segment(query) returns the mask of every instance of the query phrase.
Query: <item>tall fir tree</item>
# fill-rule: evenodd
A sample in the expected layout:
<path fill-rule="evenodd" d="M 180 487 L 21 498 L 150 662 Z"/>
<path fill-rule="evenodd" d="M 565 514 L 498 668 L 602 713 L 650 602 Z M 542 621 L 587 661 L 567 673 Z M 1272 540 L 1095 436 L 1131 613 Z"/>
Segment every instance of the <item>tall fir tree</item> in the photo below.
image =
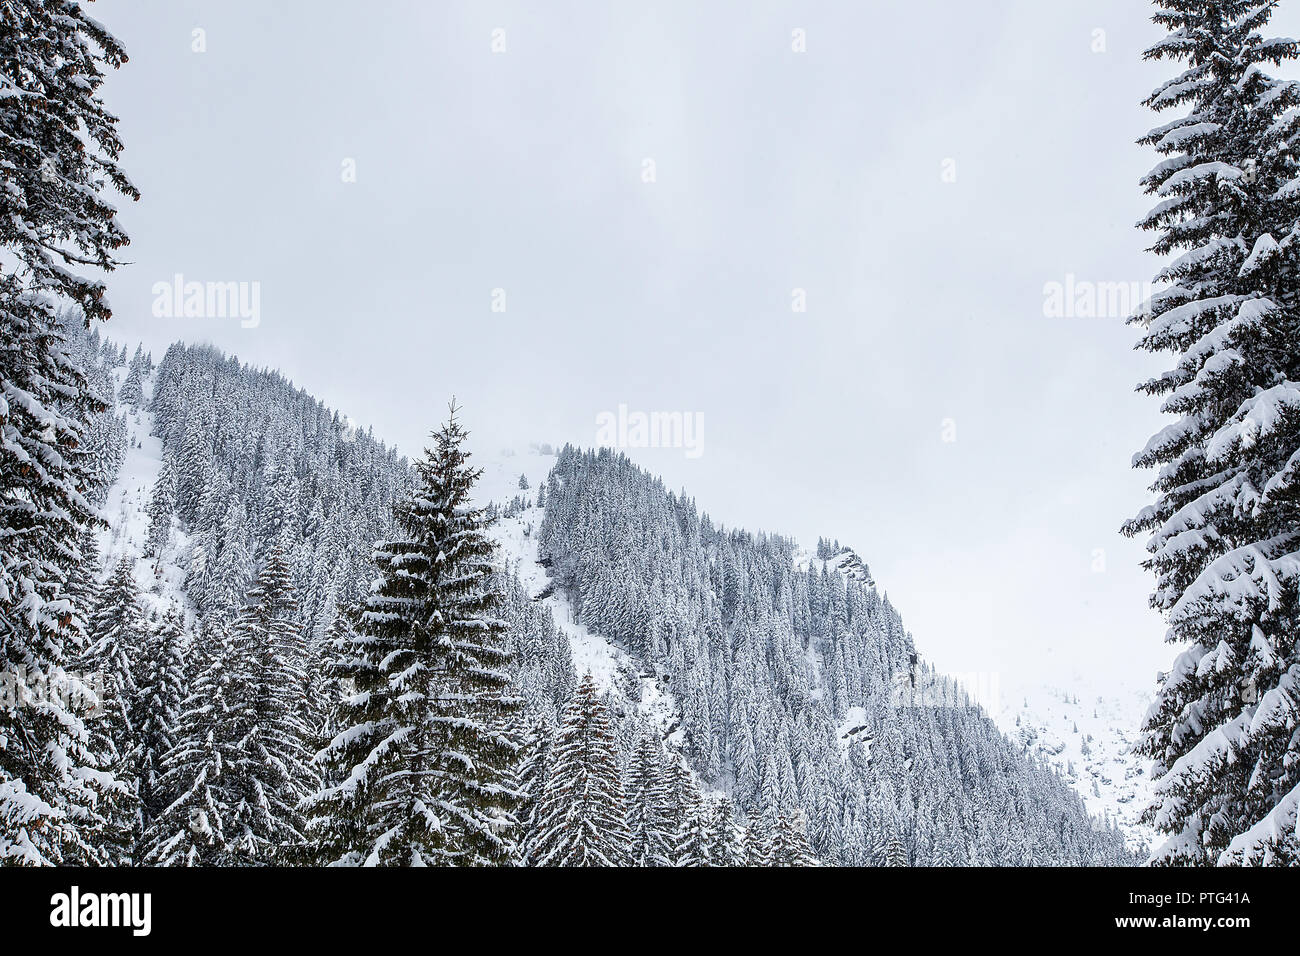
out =
<path fill-rule="evenodd" d="M 78 670 L 94 675 L 100 700 L 93 719 L 87 721 L 88 739 L 99 766 L 112 774 L 116 782 L 100 809 L 105 821 L 96 838 L 115 864 L 130 863 L 143 835 L 139 796 L 141 751 L 134 721 L 139 714 L 136 679 L 139 655 L 146 630 L 131 559 L 123 557 L 100 589 L 88 626 L 90 647 L 78 662 Z"/>
<path fill-rule="evenodd" d="M 909 865 L 907 849 L 899 835 L 895 833 L 886 840 L 880 853 L 880 865 L 888 867 L 905 867 Z"/>
<path fill-rule="evenodd" d="M 1300 129 L 1300 84 L 1270 78 L 1264 67 L 1297 58 L 1296 42 L 1262 37 L 1276 3 L 1239 0 L 1157 0 L 1154 20 L 1169 31 L 1144 57 L 1177 62 L 1182 70 L 1145 100 L 1153 110 L 1180 114 L 1141 139 L 1164 157 L 1142 182 L 1159 203 L 1139 225 L 1157 235 L 1152 251 L 1173 258 L 1156 278 L 1161 287 L 1132 321 L 1144 326 L 1139 348 L 1174 355 L 1175 368 L 1139 386 L 1147 394 L 1163 397 L 1162 412 L 1178 416 L 1134 457 L 1135 467 L 1156 468 L 1155 501 L 1124 526 L 1127 535 L 1147 535 L 1148 567 L 1158 580 L 1151 602 L 1168 620 L 1167 641 L 1184 648 L 1165 678 L 1144 727 L 1142 751 L 1153 760 L 1155 802 L 1144 818 L 1167 836 L 1153 856 L 1157 863 L 1300 862 L 1295 829 L 1300 793 L 1300 741 L 1293 732 L 1300 718 L 1297 586 L 1300 576 L 1300 301 L 1299 165 L 1295 148 Z"/>
<path fill-rule="evenodd" d="M 170 455 L 165 455 L 147 507 L 149 522 L 146 543 L 146 553 L 156 558 L 160 555 L 169 538 L 172 520 L 176 505 L 176 482 L 174 469 Z"/>
<path fill-rule="evenodd" d="M 172 605 L 155 621 L 149 622 L 141 651 L 137 657 L 135 679 L 136 690 L 133 722 L 139 754 L 138 779 L 143 839 L 165 807 L 166 791 L 162 784 L 163 762 L 175 744 L 186 693 L 184 646 L 186 641 L 185 620 L 181 610 Z M 137 861 L 143 860 L 146 848 L 142 843 L 136 854 Z"/>
<path fill-rule="evenodd" d="M 648 734 L 642 734 L 630 761 L 627 786 L 627 816 L 630 833 L 630 861 L 633 866 L 667 866 L 673 861 L 673 838 L 675 831 L 670 814 L 668 785 L 664 772 L 664 756 L 654 738 Z"/>
<path fill-rule="evenodd" d="M 538 814 L 541 796 L 546 782 L 552 774 L 556 731 L 551 721 L 545 717 L 538 717 L 524 736 L 516 777 L 516 788 L 520 795 L 520 804 L 518 811 L 521 829 L 520 843 L 522 862 L 526 865 L 531 865 L 538 831 Z"/>
<path fill-rule="evenodd" d="M 708 842 L 710 866 L 718 867 L 740 866 L 744 864 L 743 850 L 739 833 L 735 820 L 734 804 L 728 795 L 714 801 L 709 816 Z"/>
<path fill-rule="evenodd" d="M 157 865 L 263 865 L 295 862 L 301 858 L 305 826 L 301 803 L 317 788 L 318 778 L 307 747 L 311 735 L 300 718 L 299 699 L 303 688 L 305 648 L 287 564 L 281 551 L 273 549 L 249 592 L 246 605 L 233 623 L 210 622 L 204 633 L 194 679 L 174 734 L 175 743 L 165 758 L 161 788 L 170 800 L 151 827 L 147 859 Z"/>
<path fill-rule="evenodd" d="M 794 809 L 783 809 L 777 815 L 772 837 L 771 865 L 781 867 L 800 867 L 817 865 L 817 860 L 812 850 L 807 836 L 805 819 L 801 811 Z"/>
<path fill-rule="evenodd" d="M 247 602 L 232 626 L 229 646 L 232 670 L 238 671 L 238 683 L 248 691 L 242 707 L 233 711 L 237 721 L 231 737 L 240 741 L 241 755 L 228 780 L 228 802 L 234 809 L 224 828 L 227 843 L 238 856 L 249 862 L 276 863 L 295 857 L 304 841 L 305 820 L 299 804 L 318 789 L 319 779 L 308 748 L 312 733 L 301 717 L 300 698 L 306 684 L 307 649 L 298 614 L 288 563 L 278 547 L 273 547 L 247 596 Z"/>
<path fill-rule="evenodd" d="M 143 403 L 143 368 L 137 365 L 132 365 L 118 392 L 118 399 L 120 404 L 127 409 L 138 411 Z"/>
<path fill-rule="evenodd" d="M 744 865 L 748 867 L 767 867 L 773 865 L 774 855 L 774 837 L 775 819 L 769 812 L 752 814 L 744 831 L 742 844 Z"/>
<path fill-rule="evenodd" d="M 146 863 L 161 866 L 211 866 L 236 865 L 240 862 L 230 850 L 226 838 L 226 825 L 234 816 L 227 794 L 227 777 L 233 775 L 243 756 L 242 742 L 235 734 L 237 723 L 236 713 L 244 707 L 250 689 L 243 684 L 237 669 L 232 667 L 233 656 L 228 625 L 210 624 L 201 630 L 189 660 L 190 683 L 175 733 L 175 742 L 164 759 L 160 789 L 167 802 L 147 832 Z"/>
<path fill-rule="evenodd" d="M 394 512 L 403 537 L 380 544 L 375 555 L 379 574 L 359 618 L 357 630 L 342 648 L 336 667 L 338 678 L 350 681 L 356 692 L 342 703 L 337 723 L 342 728 L 322 757 L 327 774 L 339 780 L 312 798 L 313 838 L 319 842 L 324 863 L 377 865 L 497 865 L 518 863 L 518 793 L 511 787 L 519 750 L 507 730 L 519 702 L 510 692 L 503 622 L 493 615 L 499 598 L 491 584 L 493 545 L 486 532 L 489 520 L 484 510 L 471 506 L 469 492 L 482 471 L 470 466 L 454 401 L 448 419 L 417 466 L 418 487 Z"/>
<path fill-rule="evenodd" d="M 77 624 L 85 609 L 74 608 L 66 593 L 69 574 L 90 573 L 77 550 L 78 532 L 92 521 L 87 470 L 80 448 L 90 416 L 104 407 L 64 346 L 55 315 L 56 300 L 77 305 L 88 320 L 109 317 L 103 281 L 73 271 L 83 266 L 113 269 L 115 251 L 127 242 L 112 205 L 100 195 L 106 182 L 133 199 L 139 195 L 116 164 L 122 145 L 99 94 L 104 68 L 116 68 L 126 55 L 115 39 L 71 0 L 14 0 L 6 5 L 0 37 L 0 176 L 5 215 L 0 216 L 0 252 L 16 266 L 0 278 L 0 680 L 23 689 L 0 704 L 0 861 L 32 864 L 94 862 L 102 858 L 94 843 L 102 825 L 96 789 L 114 787 L 85 748 L 83 715 L 59 694 L 33 692 L 33 685 L 65 685 L 63 670 L 85 648 Z"/>
<path fill-rule="evenodd" d="M 94 862 L 93 832 L 102 823 L 95 809 L 95 758 L 85 749 L 84 715 L 67 696 L 48 689 L 68 685 L 67 667 L 85 650 L 84 617 L 90 609 L 75 606 L 71 597 L 76 577 L 92 572 L 78 546 L 82 530 L 96 520 L 87 495 L 89 481 L 80 447 L 89 417 L 102 407 L 66 350 L 48 302 L 22 290 L 14 275 L 0 276 L 0 681 L 19 690 L 0 703 L 0 859 L 33 863 Z"/>
<path fill-rule="evenodd" d="M 82 526 L 77 539 L 78 562 L 76 572 L 70 575 L 63 592 L 78 616 L 82 618 L 85 628 L 89 628 L 89 619 L 98 605 L 101 587 L 99 579 L 101 561 L 96 535 L 98 528 L 97 522 Z"/>
<path fill-rule="evenodd" d="M 703 797 L 682 757 L 676 754 L 668 754 L 666 768 L 670 808 L 668 816 L 671 825 L 669 858 L 672 865 L 682 867 L 696 867 L 709 865 L 709 839 Z"/>
<path fill-rule="evenodd" d="M 627 826 L 626 802 L 619 769 L 617 742 L 610 725 L 607 707 L 599 695 L 590 672 L 580 682 L 565 713 L 555 746 L 553 770 L 544 785 L 537 813 L 537 834 L 531 856 L 534 866 L 627 866 L 631 839 Z"/>
<path fill-rule="evenodd" d="M 307 734 L 305 742 L 308 751 L 312 756 L 313 772 L 319 776 L 321 768 L 317 757 L 328 745 L 338 731 L 334 724 L 345 691 L 333 672 L 334 649 L 350 632 L 350 610 L 334 611 L 328 630 L 308 641 L 300 698 L 297 703 L 299 718 Z M 308 800 L 327 781 L 322 778 Z"/>
<path fill-rule="evenodd" d="M 9 0 L 0 34 L 0 74 L 9 93 L 0 107 L 0 192 L 6 196 L 6 214 L 0 221 L 0 246 L 15 254 L 28 289 L 48 291 L 77 305 L 88 320 L 109 318 L 104 282 L 72 271 L 84 267 L 111 270 L 118 264 L 114 253 L 129 241 L 118 220 L 116 208 L 100 195 L 107 183 L 122 195 L 137 200 L 140 195 L 117 163 L 123 146 L 116 130 L 117 118 L 106 109 L 99 92 L 106 68 L 115 69 L 127 61 L 123 46 L 73 0 Z"/>

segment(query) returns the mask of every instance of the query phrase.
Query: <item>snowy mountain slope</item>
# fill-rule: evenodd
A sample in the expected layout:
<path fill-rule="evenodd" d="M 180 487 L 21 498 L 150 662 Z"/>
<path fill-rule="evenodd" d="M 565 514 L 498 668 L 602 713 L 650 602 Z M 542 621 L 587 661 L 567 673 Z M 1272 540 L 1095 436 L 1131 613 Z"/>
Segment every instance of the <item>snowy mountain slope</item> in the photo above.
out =
<path fill-rule="evenodd" d="M 539 560 L 536 530 L 541 525 L 544 509 L 536 506 L 538 488 L 544 484 L 556 460 L 548 445 L 534 446 L 522 453 L 506 451 L 479 464 L 484 471 L 475 491 L 478 503 L 504 506 L 517 496 L 526 497 L 529 506 L 514 514 L 503 514 L 494 524 L 491 532 L 500 547 L 499 557 L 506 568 L 516 574 L 531 598 L 550 610 L 558 627 L 567 635 L 577 675 L 591 674 L 598 686 L 674 746 L 680 745 L 680 715 L 677 703 L 655 675 L 643 672 L 625 651 L 577 621 L 571 602 L 554 590 L 547 570 Z M 521 475 L 527 480 L 528 490 L 518 487 Z"/>
<path fill-rule="evenodd" d="M 1009 688 L 1002 694 L 1002 706 L 993 717 L 1001 730 L 1032 754 L 1054 766 L 1077 789 L 1091 813 L 1116 819 L 1133 849 L 1149 848 L 1154 842 L 1155 832 L 1137 821 L 1148 800 L 1150 783 L 1145 759 L 1133 753 L 1140 725 L 1150 701 L 1148 693 L 1126 687 L 1100 696 L 1093 685 L 1077 673 L 1058 683 Z"/>
<path fill-rule="evenodd" d="M 187 537 L 174 520 L 169 541 L 157 563 L 143 556 L 150 520 L 146 510 L 162 465 L 163 455 L 162 441 L 154 433 L 154 416 L 148 409 L 157 375 L 157 369 L 142 382 L 143 400 L 138 408 L 116 404 L 115 412 L 124 418 L 127 428 L 126 450 L 121 469 L 108 490 L 101 513 L 107 524 L 97 534 L 101 579 L 124 558 L 133 559 L 135 576 L 148 612 L 160 612 L 172 604 L 184 609 L 188 623 L 192 623 L 193 611 L 184 593 L 185 570 L 177 563 L 187 547 Z M 127 369 L 121 366 L 113 371 L 115 391 L 126 377 Z"/>
<path fill-rule="evenodd" d="M 568 637 L 576 670 L 592 673 L 602 687 L 652 725 L 672 734 L 670 740 L 677 746 L 682 745 L 681 707 L 654 674 L 638 673 L 636 663 L 626 651 L 576 621 L 573 605 L 562 593 L 555 592 L 548 569 L 539 561 L 537 533 L 544 511 L 536 506 L 536 493 L 557 459 L 534 448 L 525 454 L 502 454 L 483 464 L 485 471 L 479 487 L 480 500 L 503 506 L 523 495 L 529 505 L 521 510 L 506 508 L 494 531 L 507 565 L 516 573 L 532 597 L 545 604 Z M 1099 704 L 1096 720 L 1074 714 L 1080 708 L 1063 706 L 1067 695 L 1059 691 L 1061 706 L 1051 706 L 1052 698 L 1040 707 L 1042 719 L 1026 713 L 1023 737 L 1018 726 L 1000 727 L 1008 736 L 1048 764 L 1057 767 L 1075 789 L 1083 789 L 1089 811 L 1132 823 L 1141 804 L 1127 758 L 1131 732 L 1136 719 L 1113 702 Z M 841 547 L 828 557 L 820 558 L 803 548 L 794 549 L 793 564 L 800 571 L 829 571 L 873 590 L 876 586 L 865 561 L 851 548 Z M 875 736 L 867 709 L 860 706 L 849 709 L 835 731 L 842 758 L 847 759 L 852 746 L 861 745 L 861 759 L 870 761 Z M 809 646 L 808 655 L 815 682 L 821 684 L 821 659 Z M 1068 743 L 1056 744 L 1077 721 L 1084 736 Z M 1141 831 L 1125 831 L 1134 850 L 1144 846 L 1147 838 Z M 1057 732 L 1057 724 L 1072 713 L 1074 718 Z M 812 695 L 820 697 L 823 691 L 819 685 Z M 521 473 L 529 488 L 520 488 Z"/>
<path fill-rule="evenodd" d="M 780 537 L 722 528 L 620 456 L 538 446 L 523 452 L 474 457 L 485 469 L 475 497 L 493 506 L 500 560 L 510 574 L 503 611 L 516 629 L 521 691 L 542 715 L 567 701 L 574 675 L 590 674 L 607 693 L 625 750 L 650 727 L 682 757 L 705 788 L 730 795 L 745 818 L 795 806 L 807 821 L 815 850 L 829 862 L 878 863 L 889 845 L 919 865 L 1122 861 L 1119 833 L 1100 831 L 1062 779 L 1022 759 L 1017 748 L 981 715 L 893 700 L 895 678 L 918 664 L 911 637 L 856 552 L 819 542 L 817 559 Z M 259 554 L 272 545 L 291 550 L 303 614 L 318 631 L 329 627 L 335 608 L 358 598 L 373 576 L 369 549 L 388 533 L 391 507 L 410 482 L 407 460 L 275 373 L 246 366 L 212 348 L 173 346 L 142 388 L 148 412 L 127 413 L 128 453 L 106 500 L 105 564 L 130 556 L 150 602 L 177 599 L 205 620 L 220 619 L 241 601 Z M 177 511 L 162 562 L 143 559 L 151 492 L 165 455 L 177 477 Z M 548 508 L 536 505 L 545 484 Z"/>
<path fill-rule="evenodd" d="M 1068 682 L 1001 689 L 971 687 L 968 675 L 951 675 L 963 683 L 975 702 L 984 707 L 1000 729 L 1027 752 L 1053 766 L 1077 790 L 1091 813 L 1118 821 L 1132 849 L 1140 850 L 1151 846 L 1155 832 L 1137 821 L 1147 801 L 1149 783 L 1144 760 L 1133 753 L 1140 725 L 1149 704 L 1149 695 L 1128 687 L 1099 697 L 1081 675 L 1075 673 Z M 796 567 L 818 569 L 823 566 L 871 586 L 876 585 L 866 564 L 852 548 L 844 547 L 824 562 L 802 548 L 796 555 Z M 844 741 L 851 737 L 857 714 L 851 713 L 839 730 Z"/>
<path fill-rule="evenodd" d="M 814 851 L 827 862 L 881 864 L 890 846 L 912 865 L 1130 863 L 1121 832 L 1088 815 L 1075 789 L 1043 761 L 1031 760 L 953 683 L 922 662 L 899 613 L 876 587 L 859 556 L 822 539 L 813 558 L 788 537 L 719 526 L 687 496 L 678 497 L 658 478 L 614 450 L 564 447 L 548 481 L 545 515 L 534 533 L 557 590 L 563 591 L 591 630 L 606 636 L 669 687 L 680 709 L 682 752 L 702 779 L 726 791 L 742 814 L 762 814 L 775 805 L 793 806 L 807 817 Z"/>

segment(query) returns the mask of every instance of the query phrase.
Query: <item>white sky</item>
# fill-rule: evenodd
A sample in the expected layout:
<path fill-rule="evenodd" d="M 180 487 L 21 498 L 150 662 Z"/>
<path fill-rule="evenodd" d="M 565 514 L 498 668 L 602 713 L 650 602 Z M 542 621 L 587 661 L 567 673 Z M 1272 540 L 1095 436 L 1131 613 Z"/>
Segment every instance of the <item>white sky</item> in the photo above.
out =
<path fill-rule="evenodd" d="M 1126 0 L 947 0 L 936 4 L 698 2 L 396 3 L 99 0 L 89 10 L 125 42 L 132 61 L 106 87 L 128 147 L 123 162 L 145 198 L 122 211 L 132 263 L 111 277 L 112 337 L 162 350 L 170 340 L 210 341 L 252 363 L 273 367 L 408 453 L 416 451 L 455 393 L 482 452 L 539 441 L 594 444 L 597 414 L 619 406 L 702 414 L 705 452 L 628 451 L 724 523 L 791 534 L 810 546 L 823 534 L 859 549 L 929 658 L 951 672 L 1000 672 L 1005 682 L 1079 672 L 1102 688 L 1119 679 L 1144 686 L 1173 656 L 1148 605 L 1141 546 L 1116 531 L 1145 502 L 1147 477 L 1127 465 L 1162 418 L 1132 387 L 1170 362 L 1130 351 L 1137 334 L 1118 318 L 1044 318 L 1043 284 L 1058 280 L 1145 282 L 1155 269 L 1133 224 L 1149 205 L 1136 183 L 1156 159 L 1131 143 L 1157 121 L 1137 104 L 1171 69 L 1140 62 L 1139 51 L 1159 36 L 1147 5 Z M 261 325 L 244 330 L 236 319 L 154 319 L 152 286 L 180 272 L 189 280 L 260 282 Z M 1300 34 L 1299 2 L 1275 17 L 1274 33 Z M 793 288 L 806 289 L 808 312 L 791 312 Z M 490 311 L 492 289 L 506 289 L 506 313 Z M 791 52 L 793 29 L 806 30 L 807 53 Z M 491 53 L 493 29 L 505 29 L 506 53 Z M 206 53 L 192 52 L 193 29 L 205 30 Z M 657 181 L 642 182 L 643 159 L 654 159 Z M 356 183 L 341 181 L 346 158 L 356 160 Z M 943 442 L 943 420 L 953 419 L 957 441 Z M 956 182 L 943 182 L 944 160 L 955 160 Z"/>

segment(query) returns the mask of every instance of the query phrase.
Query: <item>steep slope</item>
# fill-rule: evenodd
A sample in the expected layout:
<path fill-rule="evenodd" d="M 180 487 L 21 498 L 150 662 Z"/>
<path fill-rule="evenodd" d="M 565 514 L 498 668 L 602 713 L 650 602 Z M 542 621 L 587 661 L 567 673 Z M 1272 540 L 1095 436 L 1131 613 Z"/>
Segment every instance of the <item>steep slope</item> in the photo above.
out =
<path fill-rule="evenodd" d="M 161 440 L 155 434 L 155 418 L 150 408 L 158 372 L 151 357 L 137 347 L 129 360 L 128 351 L 100 338 L 97 331 L 86 331 L 77 312 L 66 314 L 63 329 L 69 348 L 108 407 L 91 421 L 89 440 L 96 484 L 89 492 L 105 522 L 93 536 L 99 562 L 96 576 L 103 578 L 123 559 L 131 560 L 147 613 L 161 612 L 173 606 L 184 610 L 192 623 L 193 610 L 184 594 L 184 569 L 176 563 L 177 555 L 187 551 L 187 536 L 174 527 L 170 543 L 161 555 L 146 555 L 146 541 L 150 524 L 148 505 L 162 466 L 164 454 Z"/>
<path fill-rule="evenodd" d="M 1134 751 L 1140 725 L 1150 703 L 1150 694 L 1123 686 L 1100 696 L 1077 673 L 1065 682 L 1002 687 L 990 679 L 985 687 L 971 686 L 970 676 L 954 675 L 993 719 L 997 726 L 1032 758 L 1052 767 L 1078 791 L 1090 813 L 1118 823 L 1134 853 L 1145 854 L 1153 843 L 1155 832 L 1138 820 L 1150 794 L 1145 762 Z M 867 564 L 853 549 L 836 544 L 819 545 L 820 559 L 805 552 L 797 553 L 796 563 L 801 569 L 820 568 L 823 564 L 850 579 L 875 586 Z M 856 723 L 852 715 L 846 724 Z"/>
<path fill-rule="evenodd" d="M 491 531 L 500 548 L 500 558 L 506 571 L 518 581 L 525 596 L 549 616 L 568 649 L 575 677 L 591 674 L 600 690 L 613 702 L 625 726 L 623 736 L 631 740 L 639 728 L 650 728 L 671 747 L 681 748 L 680 707 L 653 671 L 645 671 L 632 655 L 581 623 L 568 596 L 555 588 L 548 569 L 540 556 L 538 535 L 546 510 L 537 504 L 537 490 L 545 485 L 557 459 L 548 446 L 538 446 L 521 455 L 507 451 L 483 463 L 484 473 L 475 493 L 482 504 L 496 507 L 499 516 Z M 520 477 L 529 485 L 527 489 L 520 488 Z M 568 694 L 554 702 L 562 705 Z"/>
<path fill-rule="evenodd" d="M 1060 776 L 1002 735 L 961 689 L 921 662 L 897 612 L 876 590 L 864 563 L 849 551 L 824 560 L 802 557 L 788 539 L 720 528 L 620 454 L 564 448 L 548 481 L 537 552 L 555 590 L 568 598 L 575 621 L 602 637 L 665 687 L 680 709 L 680 747 L 702 779 L 730 793 L 744 813 L 765 813 L 772 805 L 799 807 L 809 820 L 814 847 L 823 860 L 845 863 L 880 862 L 887 858 L 918 865 L 1130 862 L 1119 830 L 1090 818 L 1078 796 Z"/>
<path fill-rule="evenodd" d="M 102 575 L 124 558 L 133 559 L 136 579 L 148 610 L 161 611 L 170 606 L 181 607 L 192 622 L 193 610 L 184 592 L 185 571 L 177 559 L 188 551 L 188 536 L 175 527 L 160 555 L 146 555 L 150 522 L 148 506 L 163 463 L 163 443 L 154 433 L 154 415 L 149 411 L 156 375 L 151 371 L 141 378 L 141 401 L 132 405 L 115 400 L 114 412 L 125 425 L 124 452 L 120 469 L 106 492 L 102 512 L 108 524 L 97 534 Z M 117 395 L 131 369 L 123 366 L 111 369 Z"/>

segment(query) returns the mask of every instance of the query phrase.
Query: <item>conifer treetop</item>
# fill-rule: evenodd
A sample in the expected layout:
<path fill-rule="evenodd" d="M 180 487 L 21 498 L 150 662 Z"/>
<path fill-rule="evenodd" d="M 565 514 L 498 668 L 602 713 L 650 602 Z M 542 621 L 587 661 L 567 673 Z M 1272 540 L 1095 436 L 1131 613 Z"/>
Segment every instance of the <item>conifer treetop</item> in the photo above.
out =
<path fill-rule="evenodd" d="M 119 263 L 114 253 L 130 241 L 116 218 L 116 209 L 99 194 L 106 182 L 127 198 L 138 199 L 140 194 L 117 163 L 124 146 L 116 131 L 117 118 L 107 110 L 99 94 L 105 68 L 116 69 L 128 60 L 124 47 L 74 0 L 7 0 L 0 35 L 0 134 L 6 162 L 0 164 L 0 192 L 6 196 L 5 215 L 0 218 L 0 247 L 13 251 L 21 261 L 31 288 L 65 297 L 80 306 L 86 322 L 110 317 L 104 284 L 71 271 L 82 266 L 110 271 Z"/>

